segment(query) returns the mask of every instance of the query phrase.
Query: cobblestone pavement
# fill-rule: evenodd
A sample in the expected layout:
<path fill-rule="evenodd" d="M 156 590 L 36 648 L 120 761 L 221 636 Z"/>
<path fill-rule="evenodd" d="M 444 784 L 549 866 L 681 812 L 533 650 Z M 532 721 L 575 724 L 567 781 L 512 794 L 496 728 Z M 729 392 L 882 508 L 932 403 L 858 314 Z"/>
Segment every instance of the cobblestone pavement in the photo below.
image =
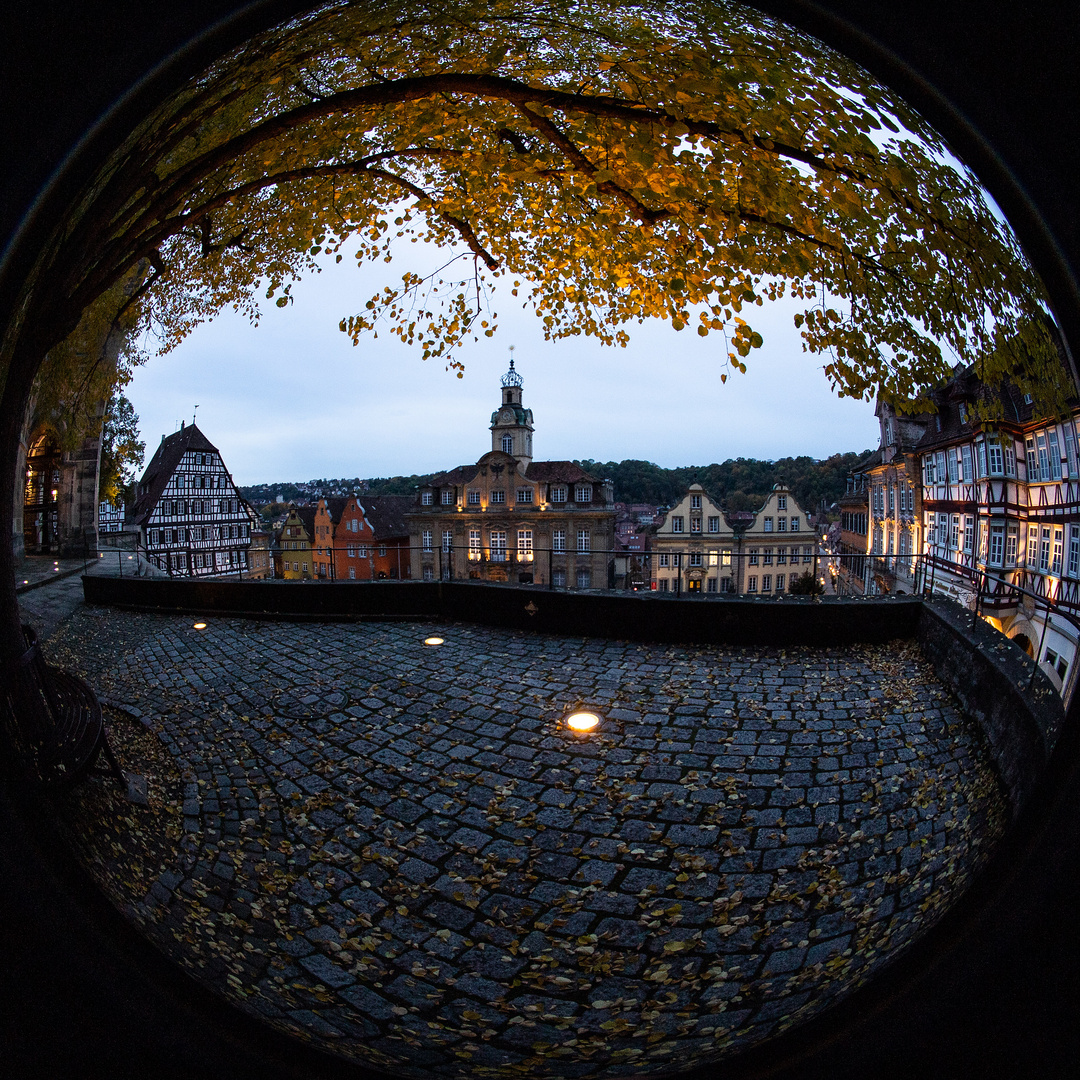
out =
<path fill-rule="evenodd" d="M 783 650 L 668 646 L 548 637 L 452 624 L 296 624 L 218 619 L 199 632 L 189 619 L 82 609 L 49 645 L 54 661 L 83 672 L 100 692 L 139 711 L 182 769 L 182 836 L 151 885 L 137 875 L 110 884 L 153 940 L 211 986 L 280 1027 L 396 1076 L 626 1077 L 688 1068 L 773 1035 L 847 993 L 927 926 L 958 896 L 1004 826 L 1005 803 L 976 729 L 964 720 L 914 645 Z M 605 717 L 597 733 L 575 736 L 562 723 L 569 706 L 590 705 Z M 446 638 L 441 647 L 422 644 L 434 632 Z M 108 857 L 95 870 L 109 878 Z"/>

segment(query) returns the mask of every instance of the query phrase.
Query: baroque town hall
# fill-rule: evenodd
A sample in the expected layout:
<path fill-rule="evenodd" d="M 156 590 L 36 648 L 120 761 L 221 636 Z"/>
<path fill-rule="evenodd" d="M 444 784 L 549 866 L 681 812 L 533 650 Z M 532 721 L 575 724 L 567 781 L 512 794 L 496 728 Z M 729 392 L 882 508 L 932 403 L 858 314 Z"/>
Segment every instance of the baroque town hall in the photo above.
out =
<path fill-rule="evenodd" d="M 609 588 L 614 570 L 614 509 L 612 487 L 570 461 L 533 461 L 533 415 L 522 403 L 522 377 L 511 367 L 501 380 L 501 404 L 491 417 L 491 449 L 474 465 L 466 465 L 437 475 L 418 492 L 417 503 L 408 515 L 413 579 L 468 579 L 584 589 Z"/>

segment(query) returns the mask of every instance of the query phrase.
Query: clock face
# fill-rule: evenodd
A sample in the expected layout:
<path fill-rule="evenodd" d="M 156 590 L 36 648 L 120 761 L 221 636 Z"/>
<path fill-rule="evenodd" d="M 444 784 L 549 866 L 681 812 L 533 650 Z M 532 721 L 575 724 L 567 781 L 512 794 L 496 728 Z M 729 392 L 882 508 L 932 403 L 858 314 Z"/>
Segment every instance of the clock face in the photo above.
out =
<path fill-rule="evenodd" d="M 501 422 L 509 422 L 513 420 L 514 416 L 513 410 L 505 408 L 501 410 L 500 409 L 499 418 Z"/>

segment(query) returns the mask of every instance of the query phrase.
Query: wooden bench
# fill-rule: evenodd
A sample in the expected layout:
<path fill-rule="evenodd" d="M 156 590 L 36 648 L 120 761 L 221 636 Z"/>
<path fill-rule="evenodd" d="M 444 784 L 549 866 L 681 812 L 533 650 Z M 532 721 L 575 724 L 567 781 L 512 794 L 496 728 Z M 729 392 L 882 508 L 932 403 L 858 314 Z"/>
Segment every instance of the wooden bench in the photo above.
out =
<path fill-rule="evenodd" d="M 6 693 L 12 739 L 24 763 L 44 782 L 58 788 L 69 789 L 90 773 L 114 777 L 126 790 L 129 782 L 118 764 L 107 739 L 100 705 L 92 689 L 79 678 L 45 663 L 35 631 L 25 624 L 22 629 L 27 648 L 12 667 Z"/>

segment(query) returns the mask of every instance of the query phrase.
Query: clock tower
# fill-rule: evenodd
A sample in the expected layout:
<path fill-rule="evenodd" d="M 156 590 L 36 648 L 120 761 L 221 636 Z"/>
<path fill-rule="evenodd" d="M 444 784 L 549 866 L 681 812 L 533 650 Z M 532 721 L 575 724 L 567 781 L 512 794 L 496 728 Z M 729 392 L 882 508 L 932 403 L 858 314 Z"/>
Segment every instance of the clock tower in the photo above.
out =
<path fill-rule="evenodd" d="M 492 434 L 492 450 L 505 452 L 516 458 L 518 471 L 524 474 L 532 460 L 533 417 L 531 410 L 522 407 L 522 377 L 515 371 L 513 358 L 511 355 L 509 371 L 501 378 L 502 405 L 492 414 L 490 427 Z"/>

